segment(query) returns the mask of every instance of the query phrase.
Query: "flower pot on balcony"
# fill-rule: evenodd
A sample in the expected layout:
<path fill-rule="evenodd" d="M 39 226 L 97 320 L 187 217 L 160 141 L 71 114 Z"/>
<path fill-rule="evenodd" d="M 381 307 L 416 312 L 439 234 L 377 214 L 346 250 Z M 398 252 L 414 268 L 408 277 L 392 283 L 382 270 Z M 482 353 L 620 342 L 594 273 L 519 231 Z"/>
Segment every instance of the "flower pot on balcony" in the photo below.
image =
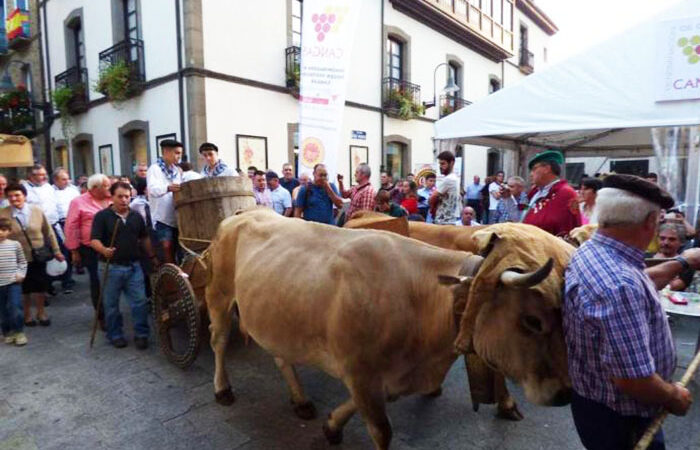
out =
<path fill-rule="evenodd" d="M 112 103 L 120 103 L 135 95 L 139 94 L 143 88 L 143 83 L 138 80 L 137 68 L 133 64 L 129 64 L 123 61 L 121 61 L 105 66 L 100 72 L 99 78 L 95 87 L 96 91 L 106 96 Z"/>

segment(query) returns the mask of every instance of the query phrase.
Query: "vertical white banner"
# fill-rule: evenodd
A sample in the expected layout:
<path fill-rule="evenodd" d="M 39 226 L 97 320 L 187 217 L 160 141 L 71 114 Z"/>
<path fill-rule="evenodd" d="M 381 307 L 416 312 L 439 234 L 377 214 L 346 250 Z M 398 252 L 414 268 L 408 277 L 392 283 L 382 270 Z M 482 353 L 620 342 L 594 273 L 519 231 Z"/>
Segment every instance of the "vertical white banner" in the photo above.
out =
<path fill-rule="evenodd" d="M 310 173 L 316 164 L 321 163 L 326 165 L 329 176 L 329 182 L 333 181 L 338 170 L 337 163 L 341 142 L 342 124 L 350 59 L 358 16 L 359 8 L 362 2 L 355 0 L 304 0 L 303 5 L 301 64 L 300 77 L 300 99 L 299 154 L 300 172 Z"/>

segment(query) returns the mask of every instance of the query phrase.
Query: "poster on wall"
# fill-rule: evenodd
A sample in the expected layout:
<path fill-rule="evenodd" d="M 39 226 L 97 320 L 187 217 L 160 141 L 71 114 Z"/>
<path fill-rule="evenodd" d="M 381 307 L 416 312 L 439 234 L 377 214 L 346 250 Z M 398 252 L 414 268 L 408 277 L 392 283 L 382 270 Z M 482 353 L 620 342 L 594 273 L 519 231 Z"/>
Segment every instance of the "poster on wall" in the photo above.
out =
<path fill-rule="evenodd" d="M 368 146 L 350 146 L 350 166 L 349 164 L 350 172 L 349 183 L 351 186 L 355 184 L 356 181 L 354 176 L 356 168 L 362 163 L 368 163 Z"/>
<path fill-rule="evenodd" d="M 329 179 L 333 180 L 337 171 L 337 160 L 341 143 L 342 121 L 345 103 L 347 81 L 357 20 L 361 3 L 354 0 L 305 0 L 303 9 L 300 81 L 300 108 L 299 131 L 300 135 L 299 166 L 300 172 L 310 173 L 316 164 L 324 163 L 328 170 Z"/>
<path fill-rule="evenodd" d="M 237 167 L 245 172 L 249 166 L 253 166 L 260 170 L 266 171 L 268 165 L 267 152 L 267 137 L 243 135 L 236 135 Z"/>
<path fill-rule="evenodd" d="M 99 146 L 100 172 L 106 175 L 114 175 L 112 145 L 103 145 Z"/>
<path fill-rule="evenodd" d="M 656 46 L 657 44 L 655 71 L 656 97 L 656 101 L 700 99 L 700 16 L 662 22 L 657 25 Z"/>
<path fill-rule="evenodd" d="M 160 143 L 165 140 L 171 139 L 172 140 L 177 140 L 177 136 L 176 133 L 171 133 L 167 134 L 161 135 L 156 136 L 155 141 L 156 139 L 156 150 L 157 156 L 158 158 L 162 157 L 162 150 L 160 146 Z"/>

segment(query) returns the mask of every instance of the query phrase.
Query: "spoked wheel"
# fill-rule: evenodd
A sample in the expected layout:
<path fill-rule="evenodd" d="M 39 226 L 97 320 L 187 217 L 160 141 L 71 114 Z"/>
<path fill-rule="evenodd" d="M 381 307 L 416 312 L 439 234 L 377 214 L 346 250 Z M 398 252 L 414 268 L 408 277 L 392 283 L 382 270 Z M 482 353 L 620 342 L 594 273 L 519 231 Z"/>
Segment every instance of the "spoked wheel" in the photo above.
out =
<path fill-rule="evenodd" d="M 181 368 L 187 368 L 193 363 L 198 354 L 201 340 L 200 315 L 195 296 L 187 275 L 175 264 L 165 264 L 159 268 L 153 289 L 154 293 L 154 315 L 161 349 L 170 362 Z"/>

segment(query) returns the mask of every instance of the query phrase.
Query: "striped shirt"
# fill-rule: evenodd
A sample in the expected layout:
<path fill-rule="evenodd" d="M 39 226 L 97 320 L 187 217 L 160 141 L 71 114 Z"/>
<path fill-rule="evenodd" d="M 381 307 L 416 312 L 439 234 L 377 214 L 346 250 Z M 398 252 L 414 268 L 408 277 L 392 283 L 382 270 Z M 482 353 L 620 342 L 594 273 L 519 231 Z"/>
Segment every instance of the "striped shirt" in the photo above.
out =
<path fill-rule="evenodd" d="M 596 232 L 593 237 L 576 251 L 566 271 L 563 322 L 568 354 L 569 372 L 574 390 L 583 397 L 605 405 L 622 415 L 652 417 L 660 408 L 641 403 L 624 394 L 614 386 L 612 379 L 634 379 L 648 377 L 656 373 L 665 380 L 670 380 L 676 365 L 675 349 L 666 316 L 653 283 L 644 271 L 644 255 L 643 251 Z"/>
<path fill-rule="evenodd" d="M 17 276 L 25 277 L 27 269 L 27 262 L 21 244 L 16 240 L 6 239 L 0 242 L 0 286 L 5 286 L 17 282 Z"/>

